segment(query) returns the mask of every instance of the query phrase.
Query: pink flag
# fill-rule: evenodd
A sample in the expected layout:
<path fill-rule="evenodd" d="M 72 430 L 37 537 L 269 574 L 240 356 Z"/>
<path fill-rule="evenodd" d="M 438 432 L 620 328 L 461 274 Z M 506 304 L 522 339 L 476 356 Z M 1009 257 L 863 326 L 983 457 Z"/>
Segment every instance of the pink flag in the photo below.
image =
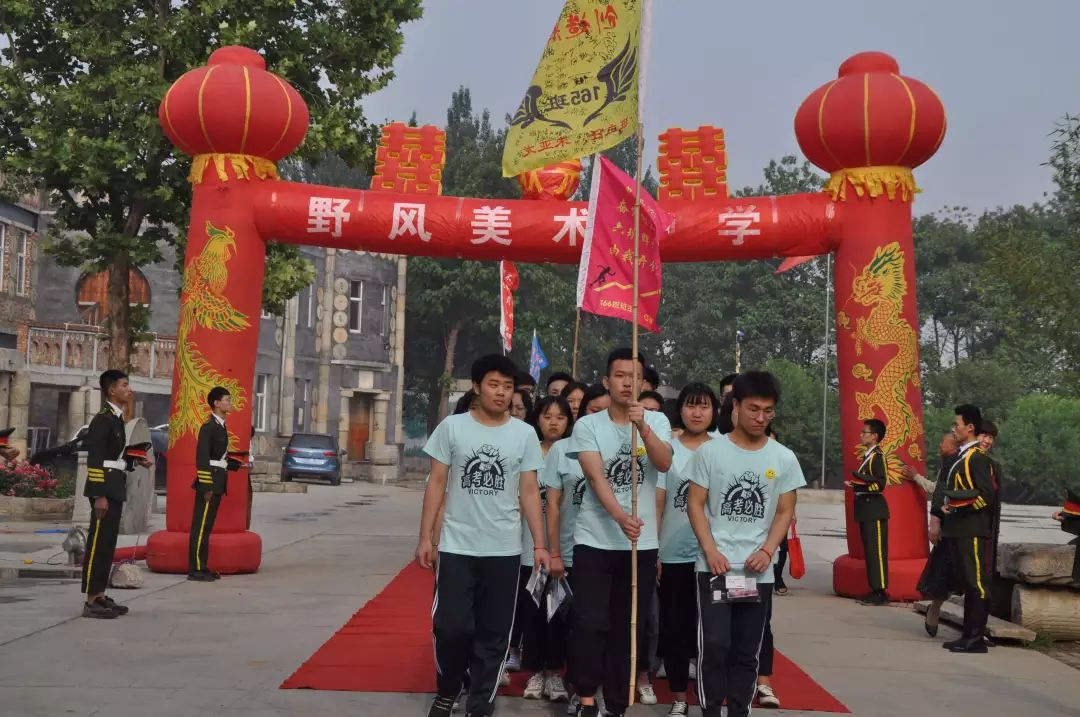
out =
<path fill-rule="evenodd" d="M 786 258 L 776 270 L 774 273 L 778 274 L 783 273 L 817 257 L 815 256 L 797 256 Z"/>
<path fill-rule="evenodd" d="M 503 260 L 499 263 L 500 271 L 500 334 L 502 338 L 504 353 L 510 353 L 512 346 L 512 337 L 514 329 L 514 297 L 513 292 L 519 288 L 519 276 L 514 262 Z"/>
<path fill-rule="evenodd" d="M 593 170 L 588 220 L 579 270 L 577 293 L 577 306 L 590 313 L 632 321 L 633 283 L 635 182 L 605 157 L 600 156 Z M 659 332 L 657 317 L 661 296 L 661 280 L 660 237 L 670 231 L 674 218 L 659 206 L 648 192 L 641 190 L 639 273 L 639 325 L 653 332 Z"/>

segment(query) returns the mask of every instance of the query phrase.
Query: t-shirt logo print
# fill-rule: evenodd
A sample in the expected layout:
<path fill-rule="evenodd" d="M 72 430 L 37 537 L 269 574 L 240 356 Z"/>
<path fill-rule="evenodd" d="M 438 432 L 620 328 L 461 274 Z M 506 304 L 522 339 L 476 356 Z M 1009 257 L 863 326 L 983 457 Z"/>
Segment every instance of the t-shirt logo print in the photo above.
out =
<path fill-rule="evenodd" d="M 572 497 L 572 505 L 581 507 L 587 486 L 587 479 L 583 477 L 577 480 L 574 485 Z"/>
<path fill-rule="evenodd" d="M 737 478 L 733 485 L 725 493 L 721 507 L 721 514 L 739 522 L 750 522 L 763 519 L 765 514 L 765 496 L 759 476 L 754 471 L 747 471 Z"/>
<path fill-rule="evenodd" d="M 606 478 L 615 493 L 630 491 L 631 485 L 631 454 L 629 444 L 623 444 L 615 457 L 606 465 Z M 638 484 L 640 485 L 644 482 L 645 464 L 644 456 L 639 456 L 637 460 L 638 464 Z"/>
<path fill-rule="evenodd" d="M 505 488 L 505 477 L 506 471 L 503 460 L 497 448 L 484 444 L 466 460 L 462 474 L 462 488 L 473 494 L 489 494 L 493 492 L 502 492 Z"/>
<path fill-rule="evenodd" d="M 689 480 L 683 480 L 677 489 L 676 494 L 673 500 L 673 507 L 685 513 L 688 511 L 688 500 Z"/>

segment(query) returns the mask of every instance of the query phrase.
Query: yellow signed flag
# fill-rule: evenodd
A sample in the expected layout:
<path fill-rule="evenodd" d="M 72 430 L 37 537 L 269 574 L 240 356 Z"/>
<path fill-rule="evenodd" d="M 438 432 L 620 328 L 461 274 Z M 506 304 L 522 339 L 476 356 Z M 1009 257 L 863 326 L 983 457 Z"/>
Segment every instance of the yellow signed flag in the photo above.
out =
<path fill-rule="evenodd" d="M 590 0 L 567 0 L 542 54 L 533 78 L 518 109 L 511 120 L 503 156 L 503 175 L 508 177 L 561 161 L 582 157 L 610 148 L 635 133 L 638 107 L 641 17 L 643 0 L 618 0 L 607 3 Z"/>

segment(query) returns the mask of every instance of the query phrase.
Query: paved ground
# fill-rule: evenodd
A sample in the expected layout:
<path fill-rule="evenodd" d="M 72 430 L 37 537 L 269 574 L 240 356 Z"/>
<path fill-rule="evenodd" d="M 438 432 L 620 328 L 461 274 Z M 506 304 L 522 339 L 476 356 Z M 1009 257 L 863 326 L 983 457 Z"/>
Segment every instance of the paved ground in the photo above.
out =
<path fill-rule="evenodd" d="M 257 494 L 254 522 L 266 545 L 263 568 L 257 575 L 227 578 L 218 584 L 192 584 L 174 577 L 149 574 L 143 589 L 118 596 L 130 605 L 133 613 L 116 621 L 80 620 L 77 581 L 19 580 L 0 584 L 0 713 L 8 717 L 221 715 L 225 716 L 378 714 L 423 715 L 428 696 L 278 690 L 278 685 L 411 559 L 420 495 L 417 488 L 348 484 L 336 488 L 315 486 L 305 495 Z M 858 715 L 877 717 L 912 714 L 966 716 L 1028 714 L 1043 717 L 1076 715 L 1080 697 L 1080 672 L 1034 650 L 1000 647 L 985 656 L 957 656 L 943 651 L 938 643 L 954 633 L 945 627 L 939 640 L 928 640 L 910 607 L 862 608 L 830 594 L 831 560 L 844 551 L 840 507 L 807 494 L 799 509 L 809 576 L 795 584 L 791 596 L 778 599 L 774 626 L 778 646 Z M 56 537 L 28 532 L 49 526 L 0 522 L 0 560 L 6 565 L 50 557 Z M 1044 522 L 1048 508 L 1008 509 L 1002 540 L 1063 541 L 1064 535 Z M 540 704 L 500 699 L 499 714 L 557 714 Z M 663 714 L 662 709 L 637 707 L 633 715 Z"/>

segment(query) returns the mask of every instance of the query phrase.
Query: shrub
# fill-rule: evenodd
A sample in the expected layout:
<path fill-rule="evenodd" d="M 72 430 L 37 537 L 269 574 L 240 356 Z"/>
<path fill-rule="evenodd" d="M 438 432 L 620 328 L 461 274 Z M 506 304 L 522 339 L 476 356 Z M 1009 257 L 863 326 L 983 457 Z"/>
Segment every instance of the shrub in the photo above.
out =
<path fill-rule="evenodd" d="M 0 495 L 19 497 L 31 497 L 54 498 L 60 497 L 60 482 L 52 476 L 50 472 L 38 466 L 31 465 L 25 462 L 5 463 L 0 466 Z M 73 492 L 73 488 L 65 492 Z"/>

